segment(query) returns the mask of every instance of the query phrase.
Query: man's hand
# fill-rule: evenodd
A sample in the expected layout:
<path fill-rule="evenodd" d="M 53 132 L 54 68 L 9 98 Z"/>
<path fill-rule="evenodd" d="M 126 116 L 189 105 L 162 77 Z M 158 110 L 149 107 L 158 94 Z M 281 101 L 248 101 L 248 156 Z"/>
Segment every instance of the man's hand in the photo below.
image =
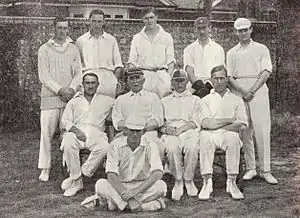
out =
<path fill-rule="evenodd" d="M 176 128 L 169 125 L 167 125 L 166 128 L 165 133 L 168 135 L 175 135 L 176 133 Z"/>
<path fill-rule="evenodd" d="M 254 97 L 254 92 L 249 91 L 243 96 L 243 100 L 246 102 L 250 102 Z"/>
<path fill-rule="evenodd" d="M 132 198 L 134 198 L 137 194 L 136 189 L 128 189 L 124 190 L 121 194 L 121 196 L 124 201 L 128 201 Z"/>
<path fill-rule="evenodd" d="M 141 203 L 134 198 L 132 198 L 128 201 L 128 205 L 131 211 L 134 212 L 138 212 L 142 210 Z"/>
<path fill-rule="evenodd" d="M 175 136 L 178 136 L 187 130 L 182 126 L 178 128 L 175 130 Z"/>
<path fill-rule="evenodd" d="M 62 101 L 67 102 L 75 95 L 75 90 L 69 87 L 68 88 L 64 87 L 60 89 L 58 93 Z"/>
<path fill-rule="evenodd" d="M 78 128 L 74 126 L 70 129 L 69 133 L 70 132 L 72 132 L 76 135 L 77 139 L 83 142 L 86 142 L 87 138 L 84 132 L 83 132 Z"/>

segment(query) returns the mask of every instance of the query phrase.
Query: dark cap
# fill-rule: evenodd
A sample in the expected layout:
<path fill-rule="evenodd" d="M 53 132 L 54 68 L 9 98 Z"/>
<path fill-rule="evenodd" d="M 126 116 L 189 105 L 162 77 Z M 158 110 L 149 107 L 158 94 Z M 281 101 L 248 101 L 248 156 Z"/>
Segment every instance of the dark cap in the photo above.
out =
<path fill-rule="evenodd" d="M 128 75 L 126 76 L 137 75 L 143 75 L 144 74 L 142 70 L 136 67 L 131 67 L 133 68 L 129 68 L 126 73 Z"/>
<path fill-rule="evenodd" d="M 199 27 L 208 27 L 210 24 L 210 20 L 209 22 L 208 18 L 204 17 L 199 17 L 195 20 L 194 25 L 194 26 Z"/>
<path fill-rule="evenodd" d="M 181 79 L 187 79 L 188 77 L 185 71 L 181 69 L 176 69 L 172 74 L 171 80 L 172 78 L 172 80 Z"/>

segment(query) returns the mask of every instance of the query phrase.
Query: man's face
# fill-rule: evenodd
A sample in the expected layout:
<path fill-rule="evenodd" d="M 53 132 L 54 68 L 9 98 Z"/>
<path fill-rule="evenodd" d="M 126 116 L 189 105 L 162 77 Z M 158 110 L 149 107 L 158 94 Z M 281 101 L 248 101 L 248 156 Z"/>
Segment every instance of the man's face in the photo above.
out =
<path fill-rule="evenodd" d="M 235 30 L 235 32 L 238 37 L 240 42 L 249 41 L 251 37 L 251 34 L 253 30 L 251 26 L 250 28 L 246 28 L 238 30 Z"/>
<path fill-rule="evenodd" d="M 208 39 L 210 31 L 210 27 L 208 26 L 196 26 L 195 28 L 196 34 L 198 38 L 198 39 L 203 40 L 204 40 Z"/>
<path fill-rule="evenodd" d="M 90 19 L 90 30 L 94 32 L 95 33 L 101 33 L 102 31 L 105 20 L 104 21 L 104 16 L 99 14 L 93 14 Z"/>
<path fill-rule="evenodd" d="M 127 83 L 128 81 L 128 85 L 130 89 L 130 90 L 136 93 L 140 91 L 141 90 L 142 90 L 144 82 L 145 82 L 145 78 L 142 75 L 138 74 L 134 74 L 136 75 L 132 75 L 128 76 Z"/>
<path fill-rule="evenodd" d="M 187 78 L 175 78 L 177 79 L 172 79 L 171 81 L 171 85 L 176 92 L 181 93 L 185 91 L 186 89 L 187 84 L 188 82 Z"/>
<path fill-rule="evenodd" d="M 142 136 L 144 134 L 144 130 L 138 130 L 132 129 L 128 129 L 127 134 L 128 132 L 127 139 L 127 143 L 128 145 L 132 145 L 136 147 L 140 145 Z"/>
<path fill-rule="evenodd" d="M 221 93 L 225 91 L 227 87 L 228 79 L 226 75 L 226 72 L 223 70 L 219 71 L 218 71 L 212 74 L 212 78 L 211 78 L 213 86 L 216 92 Z"/>
<path fill-rule="evenodd" d="M 94 76 L 86 75 L 88 76 L 85 76 L 83 81 L 84 93 L 85 95 L 92 96 L 96 93 L 97 88 L 99 84 L 98 79 Z"/>
<path fill-rule="evenodd" d="M 145 15 L 144 15 L 143 19 L 144 25 L 145 23 L 146 28 L 155 28 L 156 26 L 158 17 L 152 12 L 149 13 Z"/>
<path fill-rule="evenodd" d="M 68 22 L 66 21 L 61 21 L 63 22 L 58 22 L 55 27 L 55 37 L 59 40 L 65 40 L 67 36 L 68 30 Z"/>

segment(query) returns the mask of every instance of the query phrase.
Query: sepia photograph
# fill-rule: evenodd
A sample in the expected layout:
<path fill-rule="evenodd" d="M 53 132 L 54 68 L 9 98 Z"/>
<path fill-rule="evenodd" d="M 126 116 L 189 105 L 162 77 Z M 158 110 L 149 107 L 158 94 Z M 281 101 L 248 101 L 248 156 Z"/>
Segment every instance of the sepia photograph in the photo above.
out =
<path fill-rule="evenodd" d="M 0 0 L 0 216 L 5 218 L 38 217 L 152 217 L 177 218 L 186 217 L 300 217 L 300 37 L 300 1 L 294 0 Z"/>

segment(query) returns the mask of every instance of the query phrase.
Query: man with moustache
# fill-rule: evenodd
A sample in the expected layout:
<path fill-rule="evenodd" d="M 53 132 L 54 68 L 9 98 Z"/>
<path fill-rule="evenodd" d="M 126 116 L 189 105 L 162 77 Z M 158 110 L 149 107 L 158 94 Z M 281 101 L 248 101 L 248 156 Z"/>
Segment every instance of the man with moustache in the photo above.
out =
<path fill-rule="evenodd" d="M 113 108 L 112 113 L 112 118 L 113 124 L 116 130 L 122 131 L 125 136 L 127 133 L 127 129 L 125 125 L 125 121 L 130 117 L 136 117 L 137 122 L 146 123 L 145 128 L 145 135 L 159 144 L 158 134 L 157 130 L 163 123 L 163 109 L 162 104 L 158 96 L 154 93 L 148 91 L 143 88 L 145 81 L 144 75 L 143 71 L 138 68 L 130 68 L 127 73 L 127 81 L 130 91 L 127 93 L 118 97 Z M 126 137 L 120 137 L 114 140 L 118 140 L 114 143 L 123 143 L 122 141 L 126 140 Z"/>
<path fill-rule="evenodd" d="M 118 80 L 121 76 L 123 66 L 119 50 L 118 44 L 115 38 L 111 35 L 104 31 L 105 20 L 104 16 L 104 12 L 100 10 L 93 10 L 90 14 L 89 18 L 90 20 L 90 31 L 84 34 L 77 39 L 76 44 L 80 52 L 83 66 L 83 70 L 92 70 L 98 75 L 100 84 L 97 91 L 101 94 L 107 95 L 115 98 Z"/>
<path fill-rule="evenodd" d="M 196 95 L 202 98 L 203 97 L 208 94 L 213 87 L 210 81 L 210 73 L 212 68 L 219 65 L 223 65 L 225 62 L 225 54 L 223 48 L 217 43 L 213 41 L 210 37 L 211 25 L 209 20 L 205 17 L 199 17 L 194 21 L 195 31 L 197 36 L 197 40 L 185 48 L 183 56 L 184 60 L 184 70 L 188 73 L 189 81 L 192 86 L 188 88 Z"/>
<path fill-rule="evenodd" d="M 81 95 L 69 101 L 65 109 L 62 119 L 62 123 L 65 127 L 66 132 L 63 137 L 61 145 L 63 152 L 64 161 L 66 162 L 70 176 L 62 182 L 61 187 L 64 191 L 63 195 L 68 197 L 74 195 L 83 188 L 82 174 L 90 178 L 95 172 L 103 159 L 106 155 L 109 146 L 107 137 L 104 132 L 105 128 L 105 120 L 111 111 L 114 102 L 114 98 L 96 93 L 99 83 L 98 76 L 92 72 L 88 73 L 84 74 L 82 83 L 84 88 L 84 93 Z M 88 158 L 80 168 L 80 164 L 79 151 L 84 148 L 90 150 L 91 152 Z"/>
<path fill-rule="evenodd" d="M 244 99 L 247 106 L 250 125 L 245 131 L 242 138 L 244 146 L 245 159 L 247 171 L 243 178 L 245 180 L 250 180 L 257 175 L 256 168 L 254 143 L 253 140 L 253 135 L 255 138 L 260 166 L 260 175 L 264 180 L 270 184 L 277 184 L 278 182 L 271 173 L 270 160 L 270 138 L 271 124 L 269 100 L 269 91 L 266 83 L 272 71 L 272 66 L 269 49 L 264 45 L 256 42 L 251 39 L 251 35 L 253 31 L 251 23 L 247 18 L 239 18 L 234 23 L 235 33 L 239 39 L 239 43 L 227 52 L 227 63 L 228 71 L 231 76 L 229 82 L 235 93 Z"/>
<path fill-rule="evenodd" d="M 51 167 L 51 141 L 60 121 L 66 103 L 72 98 L 81 82 L 81 71 L 80 55 L 78 49 L 72 42 L 73 42 L 71 38 L 67 36 L 69 24 L 67 19 L 62 16 L 57 16 L 54 21 L 54 27 L 55 33 L 54 37 L 40 47 L 38 51 L 38 71 L 39 79 L 42 84 L 41 95 L 41 102 L 40 109 L 41 107 L 40 122 L 41 128 L 40 145 L 38 167 L 42 171 L 38 179 L 42 181 L 48 181 Z"/>
<path fill-rule="evenodd" d="M 174 69 L 175 58 L 174 57 L 174 50 L 173 39 L 171 35 L 164 30 L 161 26 L 157 24 L 158 16 L 157 11 L 153 8 L 146 8 L 144 14 L 143 19 L 145 26 L 139 33 L 134 36 L 132 41 L 128 63 L 129 68 L 134 66 L 139 68 L 143 70 L 145 79 L 144 89 L 151 92 L 155 93 L 161 98 L 165 96 L 169 93 L 170 89 L 170 76 Z"/>

